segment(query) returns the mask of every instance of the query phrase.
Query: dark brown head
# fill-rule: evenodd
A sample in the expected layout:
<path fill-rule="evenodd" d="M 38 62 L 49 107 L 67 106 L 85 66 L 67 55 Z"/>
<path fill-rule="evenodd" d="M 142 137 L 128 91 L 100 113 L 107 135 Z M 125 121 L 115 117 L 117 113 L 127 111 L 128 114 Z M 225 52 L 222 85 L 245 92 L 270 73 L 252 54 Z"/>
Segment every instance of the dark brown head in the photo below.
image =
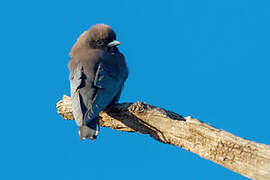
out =
<path fill-rule="evenodd" d="M 107 25 L 103 24 L 98 24 L 93 26 L 87 31 L 86 31 L 80 36 L 75 44 L 72 49 L 70 54 L 72 56 L 78 52 L 78 51 L 90 49 L 102 49 L 106 51 L 115 50 L 117 50 L 116 46 L 120 44 L 120 42 L 118 41 L 116 41 L 116 35 L 112 28 Z"/>

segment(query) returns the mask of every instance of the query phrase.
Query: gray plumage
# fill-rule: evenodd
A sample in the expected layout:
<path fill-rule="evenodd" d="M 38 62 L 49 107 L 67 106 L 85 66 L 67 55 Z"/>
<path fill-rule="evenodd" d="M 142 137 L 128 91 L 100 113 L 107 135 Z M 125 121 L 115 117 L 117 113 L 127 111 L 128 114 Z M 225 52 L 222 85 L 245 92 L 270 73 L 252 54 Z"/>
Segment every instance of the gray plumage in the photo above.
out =
<path fill-rule="evenodd" d="M 114 32 L 109 26 L 103 24 L 99 24 L 92 27 L 87 31 L 86 31 L 80 36 L 70 52 L 71 58 L 68 65 L 70 72 L 70 80 L 72 103 L 72 108 L 76 123 L 79 127 L 79 134 L 82 140 L 88 138 L 92 140 L 96 139 L 99 129 L 99 113 L 108 106 L 117 103 L 119 99 L 124 83 L 128 75 L 128 71 L 123 53 L 122 55 L 116 46 L 120 44 L 116 39 L 116 36 Z"/>

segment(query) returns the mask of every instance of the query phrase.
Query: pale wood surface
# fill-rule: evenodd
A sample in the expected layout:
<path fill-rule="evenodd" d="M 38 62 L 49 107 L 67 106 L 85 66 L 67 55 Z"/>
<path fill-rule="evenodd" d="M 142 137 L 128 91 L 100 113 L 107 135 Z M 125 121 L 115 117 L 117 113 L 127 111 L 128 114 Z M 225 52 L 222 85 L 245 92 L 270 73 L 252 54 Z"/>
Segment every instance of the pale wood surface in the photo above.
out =
<path fill-rule="evenodd" d="M 192 152 L 204 158 L 212 161 L 242 175 L 253 179 L 266 180 L 270 179 L 270 146 L 250 141 L 236 136 L 223 130 L 218 129 L 191 117 L 184 117 L 170 111 L 167 111 L 161 108 L 146 104 L 141 102 L 135 103 L 126 103 L 115 105 L 100 113 L 101 118 L 100 120 L 101 126 L 111 128 L 120 131 L 137 132 L 149 135 L 160 142 L 177 146 Z M 71 104 L 71 98 L 65 95 L 62 100 L 57 103 L 58 112 L 65 120 L 73 119 Z"/>

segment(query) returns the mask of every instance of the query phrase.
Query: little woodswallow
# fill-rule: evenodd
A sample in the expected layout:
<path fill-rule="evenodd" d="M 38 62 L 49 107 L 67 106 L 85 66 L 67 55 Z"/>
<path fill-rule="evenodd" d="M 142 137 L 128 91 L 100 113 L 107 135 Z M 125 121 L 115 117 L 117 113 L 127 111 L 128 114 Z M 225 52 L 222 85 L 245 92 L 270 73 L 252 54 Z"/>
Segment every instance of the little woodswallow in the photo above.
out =
<path fill-rule="evenodd" d="M 73 114 L 77 125 L 79 126 L 79 135 L 81 139 L 88 139 L 95 140 L 99 131 L 99 113 L 107 107 L 118 102 L 125 81 L 128 75 L 128 69 L 126 64 L 124 55 L 118 50 L 117 46 L 121 44 L 116 39 L 116 35 L 112 28 L 104 24 L 98 24 L 93 26 L 82 34 L 77 40 L 70 53 L 71 58 L 68 64 L 70 72 L 70 77 L 69 75 L 70 82 Z"/>

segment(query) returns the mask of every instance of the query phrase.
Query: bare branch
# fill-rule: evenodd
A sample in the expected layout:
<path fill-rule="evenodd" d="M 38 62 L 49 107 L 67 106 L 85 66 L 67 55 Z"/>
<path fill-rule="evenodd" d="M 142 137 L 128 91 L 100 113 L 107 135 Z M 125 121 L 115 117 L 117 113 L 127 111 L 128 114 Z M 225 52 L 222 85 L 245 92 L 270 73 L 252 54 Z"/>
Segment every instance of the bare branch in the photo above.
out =
<path fill-rule="evenodd" d="M 115 105 L 100 113 L 101 118 L 100 122 L 102 127 L 109 127 L 119 131 L 138 132 L 144 134 L 148 134 L 155 139 L 163 143 L 174 145 L 185 149 L 238 173 L 249 178 L 266 180 L 270 178 L 270 146 L 268 145 L 257 143 L 241 138 L 222 130 L 213 127 L 196 119 L 189 117 L 183 117 L 173 112 L 164 110 L 164 109 L 146 104 L 141 102 L 135 103 L 126 103 Z M 73 119 L 70 97 L 64 96 L 62 100 L 57 103 L 58 112 L 64 119 Z"/>

